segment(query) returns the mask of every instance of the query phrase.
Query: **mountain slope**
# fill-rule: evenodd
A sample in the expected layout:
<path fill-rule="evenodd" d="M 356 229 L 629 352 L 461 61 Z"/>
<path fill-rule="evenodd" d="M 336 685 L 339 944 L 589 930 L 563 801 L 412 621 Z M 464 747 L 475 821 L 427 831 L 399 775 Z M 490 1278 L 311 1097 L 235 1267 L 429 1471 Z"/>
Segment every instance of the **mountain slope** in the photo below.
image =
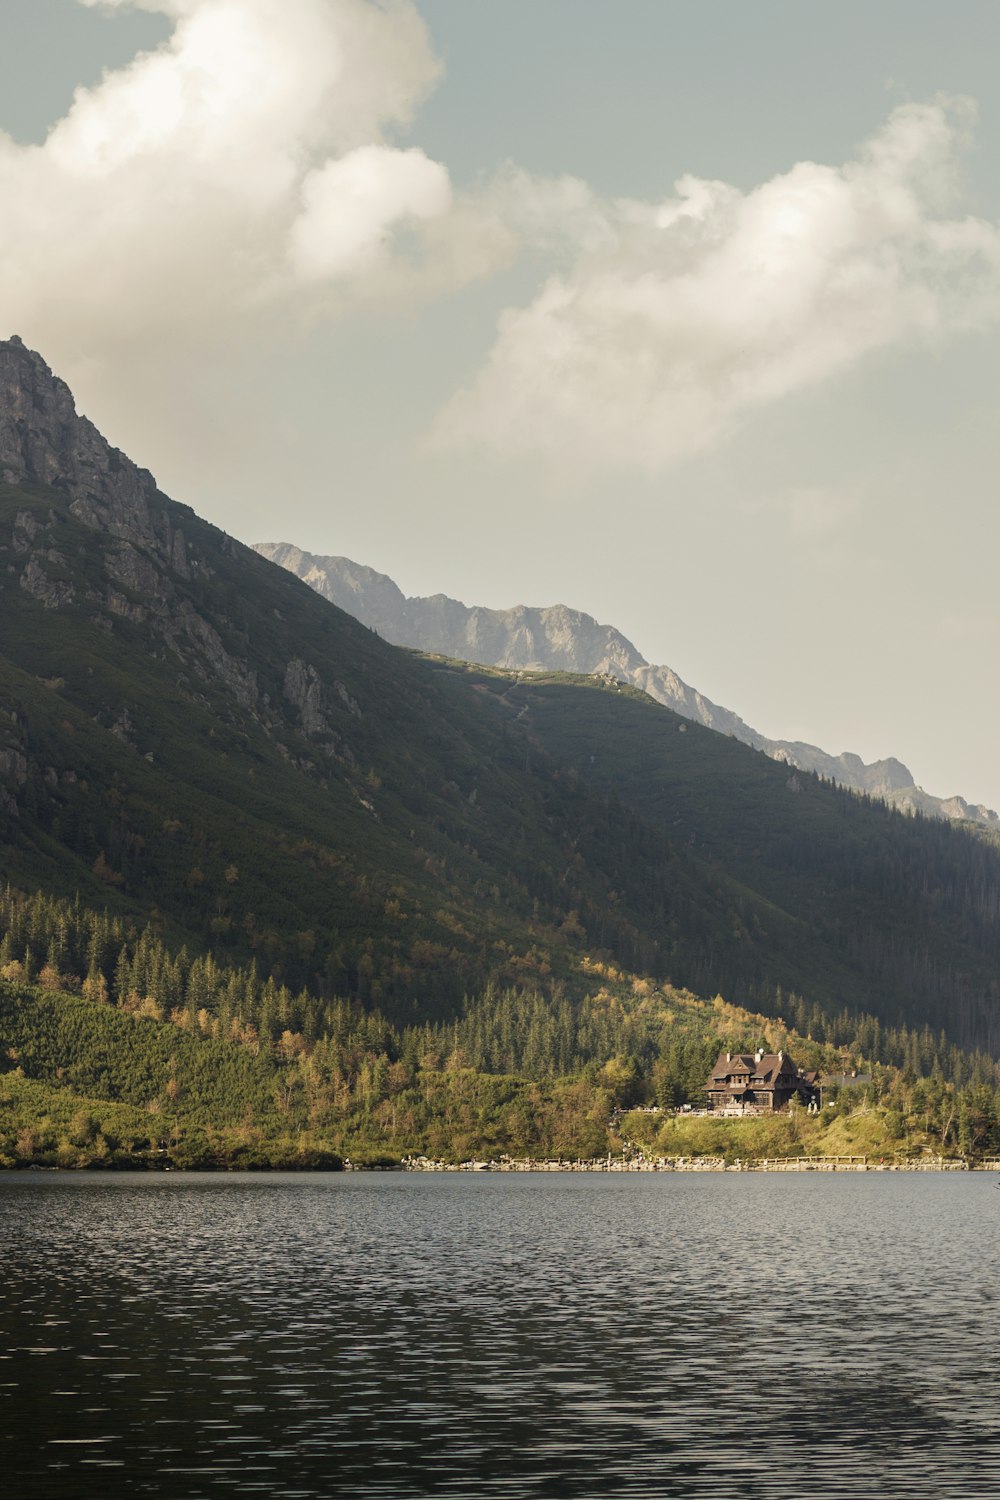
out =
<path fill-rule="evenodd" d="M 689 722 L 609 677 L 533 679 L 419 658 L 394 648 L 304 585 L 160 493 L 151 477 L 103 442 L 38 356 L 13 341 L 0 349 L 0 878 L 150 920 L 170 944 L 258 966 L 289 986 L 377 1005 L 400 1023 L 451 1016 L 491 980 L 583 997 L 598 961 L 712 992 L 772 1001 L 777 985 L 830 1012 L 869 1010 L 888 1023 L 922 1019 L 967 1045 L 995 1046 L 1000 940 L 1000 854 L 940 823 L 898 817 Z"/>
<path fill-rule="evenodd" d="M 622 869 L 623 851 L 606 838 L 607 805 L 562 780 L 547 762 L 525 771 L 523 747 L 483 714 L 473 693 L 398 652 L 294 580 L 157 492 L 154 480 L 100 440 L 38 356 L 11 344 L 0 346 L 0 545 L 7 564 L 0 599 L 0 806 L 4 875 L 16 882 L 157 911 L 186 940 L 250 950 L 291 980 L 394 1003 L 446 1007 L 493 973 L 531 972 L 534 947 L 565 949 L 554 937 L 572 907 L 585 927 L 599 913 L 605 947 L 617 942 L 604 910 L 609 889 L 633 887 L 631 909 L 616 926 L 623 941 L 654 914 L 641 883 Z M 588 849 L 588 865 L 565 891 L 551 872 L 564 868 L 570 837 Z"/>
<path fill-rule="evenodd" d="M 650 665 L 620 632 L 562 604 L 540 609 L 520 606 L 505 610 L 470 607 L 443 595 L 408 599 L 390 578 L 342 557 L 316 556 L 287 543 L 259 543 L 255 550 L 289 570 L 327 598 L 396 644 L 478 663 L 517 669 L 608 675 L 629 682 L 685 718 L 733 737 L 789 765 L 883 799 L 905 810 L 993 827 L 1000 826 L 997 814 L 984 806 L 968 804 L 962 797 L 936 798 L 917 787 L 907 767 L 894 757 L 868 764 L 849 751 L 835 756 L 803 742 L 768 739 L 731 711 L 711 702 L 667 667 Z"/>

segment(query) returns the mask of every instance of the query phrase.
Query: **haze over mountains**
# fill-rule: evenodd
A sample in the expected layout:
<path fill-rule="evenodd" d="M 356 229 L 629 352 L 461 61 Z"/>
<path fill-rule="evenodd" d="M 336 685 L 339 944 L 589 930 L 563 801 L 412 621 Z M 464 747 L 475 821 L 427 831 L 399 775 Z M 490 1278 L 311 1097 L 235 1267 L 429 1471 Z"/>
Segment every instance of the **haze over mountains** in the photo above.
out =
<path fill-rule="evenodd" d="M 649 664 L 632 643 L 612 626 L 600 624 L 592 616 L 561 604 L 542 608 L 519 605 L 503 610 L 467 605 L 442 594 L 426 597 L 406 597 L 390 577 L 342 556 L 318 556 L 287 542 L 255 544 L 257 552 L 294 573 L 317 592 L 396 645 L 468 661 L 512 669 L 608 675 L 635 686 L 685 718 L 742 741 L 774 759 L 883 800 L 905 811 L 992 827 L 1000 826 L 997 813 L 982 804 L 969 804 L 962 796 L 936 797 L 917 786 L 907 766 L 893 757 L 867 764 L 857 755 L 846 751 L 836 756 L 804 742 L 770 739 L 751 727 L 736 713 L 718 705 L 687 684 L 668 666 Z"/>

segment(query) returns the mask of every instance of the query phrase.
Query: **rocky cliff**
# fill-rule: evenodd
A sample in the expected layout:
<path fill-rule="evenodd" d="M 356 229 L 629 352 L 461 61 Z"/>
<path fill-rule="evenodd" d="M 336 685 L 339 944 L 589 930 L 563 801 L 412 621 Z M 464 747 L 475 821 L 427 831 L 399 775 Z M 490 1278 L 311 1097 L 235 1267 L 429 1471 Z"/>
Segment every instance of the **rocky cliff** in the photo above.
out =
<path fill-rule="evenodd" d="M 122 541 L 153 550 L 180 573 L 186 573 L 184 542 L 163 510 L 156 507 L 157 487 L 153 476 L 110 445 L 89 420 L 77 414 L 70 388 L 50 371 L 44 360 L 16 337 L 0 342 L 0 481 L 14 486 L 29 483 L 47 486 L 70 497 L 70 512 L 86 524 Z"/>
<path fill-rule="evenodd" d="M 190 556 L 182 525 L 194 513 L 161 495 L 152 475 L 109 444 L 88 419 L 77 414 L 70 388 L 50 371 L 44 360 L 15 337 L 0 344 L 0 482 L 10 487 L 41 486 L 68 501 L 64 513 L 27 506 L 13 517 L 10 551 L 18 561 L 8 565 L 8 572 L 18 573 L 19 588 L 52 610 L 80 602 L 110 628 L 115 618 L 149 624 L 181 654 L 191 653 L 200 670 L 222 678 L 248 704 L 256 696 L 252 676 L 227 652 L 218 633 L 178 591 L 177 583 L 211 571 L 204 563 Z M 100 568 L 80 569 L 66 554 L 68 518 L 99 535 Z"/>
<path fill-rule="evenodd" d="M 917 786 L 908 768 L 895 757 L 869 763 L 849 751 L 836 756 L 808 743 L 769 739 L 751 727 L 740 716 L 705 697 L 666 666 L 651 665 L 621 632 L 563 604 L 544 608 L 520 606 L 504 610 L 471 607 L 443 595 L 407 598 L 391 578 L 342 557 L 316 556 L 288 543 L 259 543 L 255 550 L 305 581 L 322 596 L 353 615 L 392 643 L 464 660 L 507 668 L 608 675 L 631 683 L 686 718 L 741 741 L 794 768 L 815 773 L 838 784 L 888 801 L 908 812 L 993 826 L 1000 824 L 996 813 L 985 806 L 968 804 L 962 797 L 936 798 Z"/>
<path fill-rule="evenodd" d="M 280 662 L 278 684 L 262 683 L 250 616 L 224 577 L 230 564 L 257 572 L 262 567 L 255 554 L 162 493 L 152 475 L 110 444 L 87 418 L 77 413 L 69 387 L 52 373 L 43 358 L 16 337 L 0 342 L 0 547 L 7 577 L 0 590 L 14 588 L 53 614 L 72 612 L 80 639 L 94 625 L 109 638 L 136 631 L 163 658 L 173 660 L 199 690 L 221 692 L 232 699 L 271 735 L 290 722 L 330 751 L 349 756 L 349 746 L 332 726 L 331 701 L 355 702 L 339 680 L 319 683 L 314 668 L 292 655 Z M 138 743 L 134 711 L 124 699 L 103 705 L 97 718 L 123 740 Z M 8 802 L 21 763 L 11 761 L 6 778 Z M 13 744 L 0 753 L 14 755 Z"/>

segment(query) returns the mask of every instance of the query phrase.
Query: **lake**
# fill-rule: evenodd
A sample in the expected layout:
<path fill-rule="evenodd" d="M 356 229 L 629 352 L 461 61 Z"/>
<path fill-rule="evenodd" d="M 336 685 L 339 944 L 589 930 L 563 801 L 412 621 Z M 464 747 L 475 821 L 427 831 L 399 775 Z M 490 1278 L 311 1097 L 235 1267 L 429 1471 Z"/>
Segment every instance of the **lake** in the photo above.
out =
<path fill-rule="evenodd" d="M 976 1500 L 1000 1496 L 1000 1198 L 994 1174 L 614 1174 L 588 1175 L 368 1174 L 216 1176 L 0 1173 L 0 1485 L 12 1500 L 195 1500 L 200 1497 L 666 1497 L 762 1500 L 875 1496 Z"/>

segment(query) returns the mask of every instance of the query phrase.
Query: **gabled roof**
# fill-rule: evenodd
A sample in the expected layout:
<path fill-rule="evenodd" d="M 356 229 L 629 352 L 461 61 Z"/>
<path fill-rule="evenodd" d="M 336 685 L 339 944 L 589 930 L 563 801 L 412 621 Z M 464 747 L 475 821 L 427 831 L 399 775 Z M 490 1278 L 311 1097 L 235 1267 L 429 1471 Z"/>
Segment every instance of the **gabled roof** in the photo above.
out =
<path fill-rule="evenodd" d="M 780 1076 L 795 1080 L 798 1076 L 797 1068 L 788 1054 L 765 1054 L 757 1063 L 758 1070 L 765 1078 L 777 1081 Z"/>
<path fill-rule="evenodd" d="M 712 1071 L 712 1076 L 722 1078 L 743 1072 L 752 1073 L 755 1068 L 755 1060 L 752 1054 L 728 1054 L 721 1051 Z"/>
<path fill-rule="evenodd" d="M 773 1089 L 779 1087 L 783 1083 L 791 1087 L 800 1081 L 800 1074 L 793 1060 L 788 1053 L 730 1054 L 721 1051 L 711 1073 L 709 1087 L 724 1085 L 728 1077 L 734 1080 L 734 1087 L 739 1085 L 745 1075 L 762 1078 L 764 1086 Z M 813 1082 L 815 1075 L 809 1075 L 806 1081 Z"/>

